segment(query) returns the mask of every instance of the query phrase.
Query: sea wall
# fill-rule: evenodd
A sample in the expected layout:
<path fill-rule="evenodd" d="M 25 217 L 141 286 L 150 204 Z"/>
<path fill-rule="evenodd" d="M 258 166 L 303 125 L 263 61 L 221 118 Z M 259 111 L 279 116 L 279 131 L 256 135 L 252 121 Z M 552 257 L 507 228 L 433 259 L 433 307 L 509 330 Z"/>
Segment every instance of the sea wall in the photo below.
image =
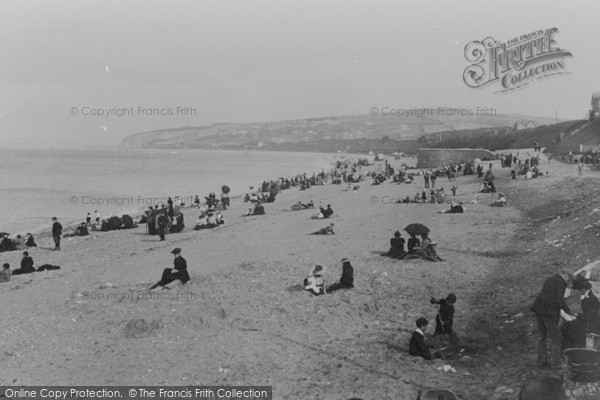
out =
<path fill-rule="evenodd" d="M 491 151 L 483 149 L 453 149 L 431 148 L 421 148 L 418 153 L 417 164 L 417 168 L 432 168 L 444 166 L 444 165 L 457 164 L 461 162 L 472 161 L 477 158 L 482 160 L 487 159 L 497 159 L 496 155 Z"/>

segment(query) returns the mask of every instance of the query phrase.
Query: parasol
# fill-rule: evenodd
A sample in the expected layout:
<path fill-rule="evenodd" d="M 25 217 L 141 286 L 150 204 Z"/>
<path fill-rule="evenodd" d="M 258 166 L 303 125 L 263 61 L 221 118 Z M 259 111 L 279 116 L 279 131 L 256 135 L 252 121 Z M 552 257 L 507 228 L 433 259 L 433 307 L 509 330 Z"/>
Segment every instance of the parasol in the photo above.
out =
<path fill-rule="evenodd" d="M 427 235 L 430 231 L 430 229 L 423 225 L 418 223 L 412 223 L 414 224 L 409 224 L 404 230 L 408 233 L 412 235 L 423 235 L 423 234 Z"/>
<path fill-rule="evenodd" d="M 225 185 L 223 185 L 221 189 L 224 194 L 228 194 L 230 191 L 230 190 L 229 186 Z"/>

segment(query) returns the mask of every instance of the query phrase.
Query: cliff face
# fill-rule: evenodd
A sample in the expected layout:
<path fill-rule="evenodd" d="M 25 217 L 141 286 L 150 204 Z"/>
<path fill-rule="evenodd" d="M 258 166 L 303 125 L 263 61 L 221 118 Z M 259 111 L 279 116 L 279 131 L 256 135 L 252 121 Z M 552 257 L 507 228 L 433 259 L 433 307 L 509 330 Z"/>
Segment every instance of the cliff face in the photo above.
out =
<path fill-rule="evenodd" d="M 126 149 L 148 148 L 193 149 L 241 148 L 253 149 L 272 147 L 283 144 L 296 144 L 332 140 L 379 139 L 383 137 L 404 140 L 410 139 L 414 140 L 426 134 L 462 129 L 466 126 L 473 128 L 500 127 L 511 126 L 516 122 L 526 118 L 537 123 L 551 123 L 552 119 L 537 117 L 504 115 L 490 116 L 470 116 L 402 117 L 359 115 L 357 116 L 346 116 L 315 118 L 300 120 L 274 122 L 235 124 L 231 123 L 197 127 L 187 127 L 139 133 L 128 136 L 122 141 L 121 148 Z"/>

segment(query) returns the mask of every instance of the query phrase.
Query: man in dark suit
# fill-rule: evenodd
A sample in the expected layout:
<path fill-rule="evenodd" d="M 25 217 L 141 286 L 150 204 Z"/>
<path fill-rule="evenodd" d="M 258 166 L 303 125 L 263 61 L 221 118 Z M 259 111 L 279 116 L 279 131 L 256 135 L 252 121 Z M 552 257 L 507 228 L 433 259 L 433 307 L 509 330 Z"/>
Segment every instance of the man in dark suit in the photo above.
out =
<path fill-rule="evenodd" d="M 183 284 L 190 280 L 190 278 L 187 269 L 187 263 L 185 259 L 181 256 L 181 248 L 176 248 L 171 252 L 174 256 L 174 269 L 165 268 L 162 275 L 161 280 L 151 287 L 149 290 L 152 290 L 160 286 L 163 288 L 173 281 L 179 280 Z"/>
<path fill-rule="evenodd" d="M 425 343 L 424 334 L 428 326 L 428 322 L 425 318 L 421 317 L 416 322 L 417 329 L 413 333 L 409 345 L 409 353 L 413 356 L 419 356 L 429 361 L 432 357 L 429 348 Z"/>
<path fill-rule="evenodd" d="M 559 327 L 560 311 L 563 310 L 568 314 L 570 313 L 569 309 L 564 300 L 565 290 L 572 284 L 572 273 L 565 270 L 546 279 L 542 289 L 535 300 L 531 309 L 535 313 L 538 326 L 539 337 L 538 348 L 538 363 L 540 367 L 545 367 L 549 366 L 547 356 L 547 338 L 550 339 L 551 366 L 554 368 L 560 367 L 561 360 L 562 335 Z"/>
<path fill-rule="evenodd" d="M 157 217 L 158 229 L 158 234 L 160 238 L 160 241 L 165 241 L 165 236 L 166 230 L 168 223 L 168 219 L 166 211 L 162 211 Z"/>
<path fill-rule="evenodd" d="M 58 222 L 56 217 L 52 218 L 53 223 L 52 230 L 52 234 L 55 244 L 55 249 L 53 250 L 60 250 L 60 242 L 62 231 L 62 225 Z"/>

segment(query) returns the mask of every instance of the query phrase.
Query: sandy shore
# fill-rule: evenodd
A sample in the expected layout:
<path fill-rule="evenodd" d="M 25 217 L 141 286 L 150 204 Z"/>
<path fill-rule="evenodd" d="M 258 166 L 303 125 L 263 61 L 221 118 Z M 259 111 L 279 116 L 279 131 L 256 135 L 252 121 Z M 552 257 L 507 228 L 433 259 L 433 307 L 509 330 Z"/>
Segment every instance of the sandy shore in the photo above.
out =
<path fill-rule="evenodd" d="M 560 248 L 547 243 L 574 232 L 598 232 L 578 226 L 594 207 L 585 197 L 600 190 L 596 174 L 586 170 L 583 179 L 576 180 L 576 166 L 554 163 L 541 165 L 550 176 L 529 181 L 511 180 L 508 171 L 494 161 L 497 188 L 506 194 L 511 207 L 497 208 L 482 204 L 466 204 L 466 214 L 437 214 L 448 205 L 389 204 L 390 199 L 412 196 L 423 187 L 421 179 L 410 185 L 360 183 L 360 190 L 344 192 L 344 185 L 327 185 L 300 191 L 296 188 L 282 192 L 275 203 L 265 205 L 267 216 L 240 217 L 249 205 L 237 199 L 224 214 L 227 224 L 214 230 L 192 231 L 197 212 L 185 211 L 186 227 L 183 233 L 167 235 L 166 243 L 145 234 L 145 227 L 117 232 L 91 232 L 91 236 L 63 239 L 62 252 L 52 252 L 50 240 L 45 238 L 30 252 L 37 266 L 47 263 L 61 265 L 61 270 L 14 277 L 12 281 L 0 285 L 3 348 L 1 381 L 11 385 L 212 385 L 272 385 L 276 399 L 345 399 L 355 396 L 367 399 L 415 399 L 419 388 L 450 388 L 464 399 L 489 399 L 500 385 L 515 391 L 506 398 L 515 398 L 523 379 L 535 373 L 535 325 L 527 308 L 547 275 L 566 265 L 576 269 L 595 256 L 582 239 Z M 429 296 L 444 296 L 451 291 L 458 296 L 455 328 L 473 352 L 451 363 L 457 373 L 440 372 L 441 361 L 425 362 L 393 348 L 406 347 L 416 318 L 424 315 L 433 323 L 437 309 L 428 302 Z M 421 260 L 392 260 L 379 255 L 387 250 L 392 233 L 416 221 L 429 226 L 444 262 L 434 263 Z M 313 263 L 326 265 L 326 283 L 340 278 L 342 257 L 348 257 L 355 268 L 355 289 L 317 297 L 288 288 L 301 282 Z M 192 280 L 182 288 L 147 295 L 146 289 L 158 279 L 163 268 L 172 266 L 171 249 L 181 246 Z M 333 205 L 336 236 L 309 236 L 330 221 L 310 220 L 311 211 L 282 211 L 299 200 Z M 435 187 L 458 186 L 457 197 L 476 198 L 481 182 L 474 176 L 459 176 L 456 183 L 440 177 Z M 552 222 L 565 207 L 578 210 L 580 217 L 569 213 L 570 225 Z M 2 261 L 18 267 L 21 252 L 1 253 Z"/>

